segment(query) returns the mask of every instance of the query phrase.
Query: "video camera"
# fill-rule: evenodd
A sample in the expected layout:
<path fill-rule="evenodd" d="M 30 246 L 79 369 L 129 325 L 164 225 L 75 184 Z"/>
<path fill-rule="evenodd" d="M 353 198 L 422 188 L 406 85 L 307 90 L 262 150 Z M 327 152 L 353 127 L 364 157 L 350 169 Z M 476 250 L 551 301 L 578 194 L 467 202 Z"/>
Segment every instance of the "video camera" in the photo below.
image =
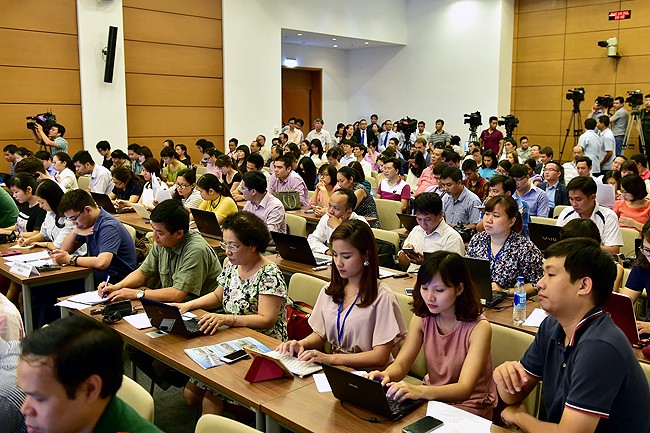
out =
<path fill-rule="evenodd" d="M 585 100 L 585 89 L 581 87 L 579 88 L 569 89 L 566 95 L 566 99 L 574 102 L 574 104 L 578 104 L 583 101 Z"/>
<path fill-rule="evenodd" d="M 481 113 L 479 111 L 471 113 L 467 114 L 464 114 L 464 124 L 469 124 L 470 130 L 475 131 L 482 123 Z"/>
<path fill-rule="evenodd" d="M 417 123 L 418 123 L 417 119 L 412 119 L 407 116 L 400 120 L 395 122 L 397 126 L 397 130 L 404 133 L 405 135 L 413 133 L 417 130 Z"/>
<path fill-rule="evenodd" d="M 49 112 L 37 114 L 34 116 L 27 116 L 26 118 L 28 121 L 26 125 L 27 129 L 34 130 L 37 124 L 41 125 L 46 135 L 53 125 L 57 123 L 56 117 L 51 111 L 47 111 Z"/>
<path fill-rule="evenodd" d="M 506 132 L 506 138 L 511 138 L 515 128 L 519 125 L 519 119 L 511 114 L 505 115 L 507 116 L 502 116 L 502 120 L 498 120 L 498 126 L 505 126 Z"/>
<path fill-rule="evenodd" d="M 644 98 L 643 93 L 639 90 L 635 90 L 633 91 L 627 91 L 628 96 L 625 100 L 625 102 L 629 104 L 632 108 L 632 109 L 636 111 L 643 104 Z"/>
<path fill-rule="evenodd" d="M 606 111 L 613 107 L 613 103 L 614 99 L 611 95 L 603 95 L 605 96 L 600 96 L 596 98 L 596 102 Z"/>

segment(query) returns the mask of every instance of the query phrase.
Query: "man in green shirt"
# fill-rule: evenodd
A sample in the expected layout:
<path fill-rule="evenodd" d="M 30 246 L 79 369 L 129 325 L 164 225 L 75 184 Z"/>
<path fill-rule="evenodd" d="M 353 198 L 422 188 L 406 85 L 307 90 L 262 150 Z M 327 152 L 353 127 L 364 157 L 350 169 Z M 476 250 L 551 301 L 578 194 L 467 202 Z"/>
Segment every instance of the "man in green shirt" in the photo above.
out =
<path fill-rule="evenodd" d="M 0 228 L 3 228 L 13 226 L 16 222 L 19 212 L 16 204 L 14 200 L 4 188 L 0 188 Z"/>
<path fill-rule="evenodd" d="M 25 394 L 25 400 L 21 408 L 28 430 L 44 433 L 65 432 L 88 432 L 99 433 L 118 432 L 141 433 L 163 433 L 160 429 L 142 418 L 128 405 L 115 395 L 122 384 L 123 375 L 122 342 L 118 334 L 107 326 L 95 320 L 80 316 L 71 316 L 52 323 L 48 326 L 34 331 L 22 341 L 20 358 L 17 368 L 17 383 Z"/>

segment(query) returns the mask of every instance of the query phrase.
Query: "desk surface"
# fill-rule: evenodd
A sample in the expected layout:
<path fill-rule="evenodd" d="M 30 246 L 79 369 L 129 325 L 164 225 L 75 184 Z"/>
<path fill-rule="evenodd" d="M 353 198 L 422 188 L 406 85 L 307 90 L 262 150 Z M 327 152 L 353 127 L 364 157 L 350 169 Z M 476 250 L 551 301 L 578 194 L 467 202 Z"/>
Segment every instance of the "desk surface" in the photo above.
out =
<path fill-rule="evenodd" d="M 307 213 L 305 210 L 292 210 L 286 212 L 305 218 L 308 224 L 318 224 L 321 218 L 317 216 L 312 212 Z M 372 224 L 377 221 L 377 218 L 371 217 L 364 217 L 368 223 Z"/>
<path fill-rule="evenodd" d="M 9 272 L 10 266 L 5 261 L 3 256 L 0 262 L 0 273 L 10 279 L 20 284 L 26 284 L 36 286 L 51 283 L 55 281 L 67 280 L 83 278 L 90 273 L 93 269 L 75 266 L 63 266 L 60 270 L 44 272 L 37 276 L 23 277 Z M 4 252 L 12 250 L 11 246 L 16 244 L 10 243 L 8 244 L 0 244 L 0 252 Z M 28 254 L 46 250 L 43 248 L 34 248 L 30 250 L 22 250 L 22 254 Z"/>

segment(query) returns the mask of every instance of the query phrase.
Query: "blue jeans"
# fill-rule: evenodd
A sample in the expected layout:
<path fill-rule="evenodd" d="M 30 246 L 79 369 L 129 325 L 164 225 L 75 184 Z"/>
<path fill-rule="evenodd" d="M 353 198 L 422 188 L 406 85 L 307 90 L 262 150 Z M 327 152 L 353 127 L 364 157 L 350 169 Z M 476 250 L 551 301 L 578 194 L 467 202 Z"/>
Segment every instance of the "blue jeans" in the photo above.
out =
<path fill-rule="evenodd" d="M 616 151 L 615 156 L 617 156 L 622 154 L 622 148 L 625 136 L 615 136 L 615 145 Z"/>

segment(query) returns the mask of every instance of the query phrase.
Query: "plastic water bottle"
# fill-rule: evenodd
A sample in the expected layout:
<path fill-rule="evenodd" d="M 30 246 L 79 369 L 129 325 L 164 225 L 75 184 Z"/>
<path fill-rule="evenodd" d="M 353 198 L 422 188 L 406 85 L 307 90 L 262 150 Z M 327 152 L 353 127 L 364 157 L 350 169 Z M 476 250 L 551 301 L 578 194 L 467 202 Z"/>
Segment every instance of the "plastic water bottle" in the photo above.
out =
<path fill-rule="evenodd" d="M 513 322 L 517 324 L 522 324 L 526 319 L 526 291 L 524 287 L 524 276 L 518 276 L 514 291 L 513 312 Z"/>

